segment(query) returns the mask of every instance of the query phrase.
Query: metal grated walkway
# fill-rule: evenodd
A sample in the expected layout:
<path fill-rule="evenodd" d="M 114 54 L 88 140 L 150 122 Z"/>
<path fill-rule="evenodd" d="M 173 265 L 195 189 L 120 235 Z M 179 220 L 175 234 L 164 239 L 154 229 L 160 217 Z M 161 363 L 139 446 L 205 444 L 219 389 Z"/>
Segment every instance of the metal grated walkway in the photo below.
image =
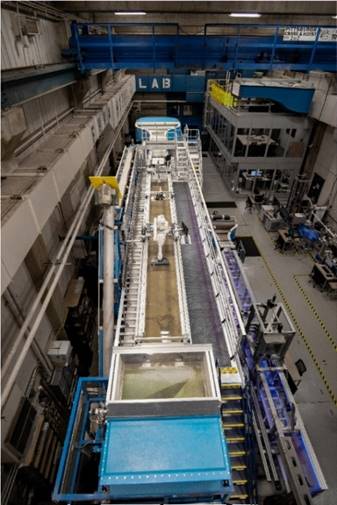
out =
<path fill-rule="evenodd" d="M 221 367 L 230 365 L 229 357 L 220 322 L 205 258 L 201 241 L 196 218 L 188 184 L 182 182 L 173 184 L 178 221 L 183 221 L 189 229 L 192 245 L 181 245 L 185 284 L 191 329 L 191 334 L 193 343 L 211 343 L 213 346 L 214 355 Z"/>

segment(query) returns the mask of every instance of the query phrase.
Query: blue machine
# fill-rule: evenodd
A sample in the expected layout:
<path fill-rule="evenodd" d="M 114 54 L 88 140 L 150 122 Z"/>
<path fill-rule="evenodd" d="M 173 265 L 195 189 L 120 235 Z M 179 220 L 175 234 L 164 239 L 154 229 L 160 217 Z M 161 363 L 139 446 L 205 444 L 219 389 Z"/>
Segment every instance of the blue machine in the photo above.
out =
<path fill-rule="evenodd" d="M 297 226 L 297 231 L 300 237 L 304 238 L 310 241 L 311 242 L 315 242 L 319 240 L 320 235 L 319 231 L 315 230 L 312 228 L 303 224 L 301 224 Z"/>
<path fill-rule="evenodd" d="M 158 124 L 162 123 L 169 126 L 165 135 L 166 140 L 172 140 L 177 139 L 182 137 L 180 122 L 176 118 L 166 117 L 144 117 L 136 121 L 136 142 L 139 142 L 143 140 L 150 140 L 150 134 L 146 127 L 152 127 Z"/>
<path fill-rule="evenodd" d="M 297 29 L 311 29 L 314 34 L 311 40 L 287 39 L 287 26 L 254 24 L 236 25 L 228 25 L 228 35 L 210 35 L 212 28 L 226 27 L 226 25 L 206 24 L 203 35 L 180 35 L 178 24 L 116 23 L 81 23 L 73 22 L 69 48 L 64 54 L 75 58 L 81 71 L 100 68 L 120 69 L 163 68 L 171 69 L 178 68 L 216 68 L 224 70 L 261 70 L 284 69 L 304 72 L 311 70 L 336 71 L 336 41 L 331 37 L 324 37 L 325 33 L 334 27 L 296 26 Z M 176 31 L 174 35 L 156 35 L 156 26 L 163 26 Z M 149 35 L 138 35 L 131 32 L 134 26 L 140 26 L 149 31 Z M 120 25 L 125 29 L 130 26 L 130 34 L 125 35 L 113 33 Z M 265 30 L 265 34 L 257 36 L 256 30 Z"/>

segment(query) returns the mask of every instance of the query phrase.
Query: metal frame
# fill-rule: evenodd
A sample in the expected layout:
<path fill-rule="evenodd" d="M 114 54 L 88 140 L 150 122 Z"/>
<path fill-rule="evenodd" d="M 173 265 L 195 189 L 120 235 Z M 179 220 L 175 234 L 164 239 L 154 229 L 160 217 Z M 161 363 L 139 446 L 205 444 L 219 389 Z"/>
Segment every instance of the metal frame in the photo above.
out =
<path fill-rule="evenodd" d="M 312 503 L 306 484 L 305 472 L 309 472 L 316 481 L 312 486 L 311 493 L 315 494 L 328 488 L 318 461 L 285 376 L 286 367 L 275 364 L 270 360 L 261 360 L 257 367 L 254 362 L 251 346 L 246 339 L 242 341 L 241 359 L 245 364 L 245 371 L 249 379 L 249 384 L 254 407 L 254 429 L 267 479 L 275 482 L 282 481 L 287 490 L 293 490 L 300 504 L 307 505 Z M 246 277 L 241 267 L 236 251 L 227 248 L 224 253 L 233 284 L 240 299 L 242 308 L 248 301 L 244 290 L 238 288 L 238 279 L 242 280 L 248 293 L 251 304 L 256 304 L 256 301 Z M 289 439 L 292 435 L 300 439 L 301 455 L 299 455 L 299 448 Z M 294 473 L 294 458 L 297 464 L 296 471 L 296 480 L 289 476 L 289 472 Z M 289 324 L 289 332 L 291 335 L 293 327 L 287 312 L 285 316 Z M 236 264 L 236 269 L 234 263 L 231 267 L 231 258 Z M 245 320 L 249 311 L 245 310 Z M 254 338 L 254 335 L 250 334 L 250 338 Z"/>
<path fill-rule="evenodd" d="M 288 314 L 283 305 L 278 302 L 272 308 L 268 308 L 265 304 L 259 303 L 254 303 L 251 305 L 246 324 L 246 331 L 248 335 L 251 327 L 254 326 L 253 330 L 256 337 L 254 343 L 254 360 L 258 363 L 261 355 L 262 358 L 267 350 L 274 350 L 274 345 L 277 345 L 278 363 L 283 363 L 284 357 L 296 333 L 296 331 Z M 278 324 L 282 324 L 282 328 L 278 329 Z"/>
<path fill-rule="evenodd" d="M 145 315 L 146 305 L 147 283 L 148 246 L 148 240 L 144 240 L 142 248 L 142 252 L 140 268 L 138 297 L 137 306 L 136 327 L 135 338 L 143 338 L 145 330 Z M 146 174 L 142 176 L 146 178 L 145 187 L 145 195 L 140 195 L 143 200 L 143 228 L 149 223 L 150 215 L 151 187 L 151 174 Z"/>
<path fill-rule="evenodd" d="M 91 442 L 83 439 L 86 424 L 91 403 L 104 401 L 105 395 L 95 395 L 90 392 L 90 385 L 98 386 L 106 390 L 108 380 L 104 377 L 92 377 L 88 378 L 79 378 L 74 396 L 67 430 L 55 483 L 52 500 L 68 502 L 104 500 L 107 495 L 101 490 L 95 493 L 76 493 L 76 483 L 78 475 L 80 452 L 83 447 L 95 446 L 100 446 L 104 440 Z M 70 484 L 70 489 L 63 490 L 64 480 L 67 476 L 68 468 L 67 469 L 68 459 L 74 453 L 75 465 L 71 465 L 69 478 Z M 75 440 L 75 431 L 80 424 L 79 434 L 79 440 Z"/>
<path fill-rule="evenodd" d="M 129 180 L 129 188 L 125 204 L 123 228 L 125 241 L 124 258 L 125 263 L 122 282 L 123 296 L 122 305 L 118 313 L 117 328 L 115 336 L 115 345 L 120 345 L 134 343 L 137 332 L 137 326 L 139 307 L 139 288 L 141 280 L 141 266 L 144 249 L 148 246 L 142 240 L 143 214 L 137 212 L 139 206 L 144 209 L 145 193 L 146 195 L 145 180 L 142 168 L 145 167 L 140 167 L 141 159 L 141 150 L 136 150 L 131 173 Z M 128 341 L 124 343 L 123 324 L 126 331 L 126 326 L 132 334 Z M 129 316 L 135 322 L 130 326 L 130 320 L 126 321 Z M 132 317 L 132 313 L 136 310 L 136 317 Z M 136 291 L 136 294 L 131 294 L 131 290 Z M 134 259 L 135 254 L 140 256 Z"/>
<path fill-rule="evenodd" d="M 260 451 L 267 451 L 262 458 L 266 471 L 267 478 L 282 481 L 286 489 L 291 489 L 302 503 L 307 505 L 312 502 L 305 479 L 307 474 L 312 477 L 312 495 L 326 488 L 326 484 L 294 400 L 286 382 L 284 373 L 285 368 L 270 360 L 260 359 L 257 367 L 253 357 L 253 349 L 247 337 L 240 308 L 247 315 L 246 306 L 248 302 L 256 303 L 244 274 L 235 277 L 235 271 L 241 268 L 236 253 L 230 250 L 223 253 L 220 249 L 202 192 L 198 175 L 194 167 L 186 138 L 178 138 L 173 146 L 185 151 L 187 162 L 184 168 L 188 180 L 197 221 L 213 289 L 214 296 L 222 323 L 224 338 L 231 356 L 231 364 L 239 370 L 237 376 L 252 400 L 255 410 L 253 417 L 253 424 L 259 443 Z M 118 362 L 121 353 L 132 354 L 145 353 L 149 351 L 161 353 L 188 352 L 195 352 L 199 349 L 206 350 L 208 368 L 211 372 L 211 386 L 215 396 L 201 399 L 219 401 L 220 393 L 216 375 L 216 368 L 211 346 L 185 345 L 176 345 L 172 343 L 164 345 L 142 345 L 138 348 L 121 346 L 114 351 L 110 371 L 109 384 L 105 377 L 80 378 L 76 390 L 56 481 L 53 497 L 54 501 L 98 501 L 107 499 L 107 495 L 100 489 L 94 494 L 77 494 L 76 489 L 81 451 L 85 447 L 99 452 L 103 442 L 103 431 L 98 428 L 95 440 L 85 438 L 86 427 L 89 420 L 89 412 L 91 403 L 114 402 L 113 393 L 119 371 Z M 127 204 L 133 206 L 139 204 L 146 193 L 149 206 L 151 174 L 145 174 L 145 179 L 135 180 L 138 198 Z M 125 289 L 123 288 L 115 337 L 115 343 L 120 344 L 120 329 L 127 302 Z M 134 222 L 136 227 L 148 222 L 148 217 L 141 212 L 140 219 Z M 296 480 L 287 474 L 296 460 Z M 122 401 L 137 404 L 153 404 L 153 400 Z M 236 265 L 230 266 L 230 254 L 233 254 Z M 245 289 L 238 285 L 237 280 L 244 281 Z M 164 399 L 159 402 L 172 402 L 172 399 Z M 249 338 L 254 339 L 254 335 L 250 333 Z M 137 297 L 137 309 L 140 301 Z M 65 482 L 70 484 L 67 489 Z"/>
<path fill-rule="evenodd" d="M 244 70 L 268 70 L 284 68 L 295 71 L 308 71 L 314 69 L 325 71 L 335 71 L 335 43 L 320 41 L 320 32 L 326 28 L 333 29 L 333 26 L 296 25 L 296 28 L 313 28 L 316 32 L 315 41 L 295 41 L 287 42 L 282 39 L 283 31 L 290 26 L 266 24 L 205 24 L 203 35 L 182 35 L 178 24 L 172 23 L 81 23 L 73 22 L 71 26 L 72 36 L 70 40 L 70 49 L 64 53 L 76 57 L 80 71 L 97 68 L 171 68 L 197 66 L 201 68 L 211 68 L 215 66 L 220 69 L 237 71 Z M 163 29 L 168 28 L 176 30 L 169 35 L 156 34 L 156 27 Z M 212 28 L 227 30 L 226 35 L 210 34 Z M 118 34 L 116 29 L 130 27 L 130 34 Z M 145 34 L 135 34 L 134 27 L 148 30 Z M 260 34 L 256 35 L 255 29 L 259 30 Z M 88 34 L 91 29 L 96 33 Z M 156 50 L 160 45 L 161 51 Z M 84 30 L 86 34 L 79 33 Z M 264 29 L 265 35 L 261 34 Z"/>
<path fill-rule="evenodd" d="M 309 141 L 309 133 L 306 131 L 304 121 L 308 121 L 302 117 L 302 129 L 304 137 L 303 147 L 301 156 L 295 157 L 287 157 L 286 155 L 292 138 L 288 135 L 284 149 L 283 156 L 267 156 L 268 148 L 265 148 L 264 156 L 255 157 L 247 155 L 249 146 L 247 145 L 245 149 L 245 156 L 235 156 L 235 150 L 238 128 L 245 128 L 251 131 L 251 123 L 256 124 L 255 128 L 269 129 L 269 137 L 272 129 L 286 130 L 295 127 L 299 130 L 299 116 L 294 113 L 275 113 L 277 114 L 258 112 L 244 112 L 231 108 L 225 107 L 214 100 L 208 94 L 206 97 L 205 127 L 217 148 L 222 154 L 227 168 L 220 169 L 223 176 L 228 182 L 234 180 L 233 187 L 233 191 L 239 189 L 239 179 L 241 173 L 258 168 L 265 172 L 272 172 L 272 178 L 270 181 L 270 188 L 266 190 L 267 193 L 276 195 L 289 193 L 294 179 L 298 174 L 305 155 L 307 145 Z M 216 111 L 219 119 L 224 117 L 227 122 L 234 130 L 233 138 L 230 151 L 216 131 L 218 125 L 210 125 L 208 112 L 211 110 Z M 289 183 L 288 188 L 284 193 L 280 193 L 274 190 L 274 182 L 277 171 L 282 172 L 287 172 L 289 175 Z M 296 119 L 296 124 L 292 121 L 292 117 Z M 242 190 L 248 194 L 251 190 Z M 276 123 L 271 127 L 273 119 Z M 253 191 L 257 178 L 255 178 L 254 183 Z"/>
<path fill-rule="evenodd" d="M 163 402 L 178 402 L 187 401 L 191 402 L 196 401 L 208 401 L 211 399 L 220 401 L 220 391 L 217 377 L 215 361 L 212 351 L 211 345 L 206 344 L 202 345 L 170 344 L 150 345 L 144 344 L 139 347 L 123 347 L 115 348 L 111 364 L 107 394 L 107 404 L 111 403 L 114 404 L 122 403 L 127 404 L 143 404 Z M 204 353 L 207 364 L 207 369 L 209 373 L 210 385 L 212 392 L 212 396 L 199 398 L 195 397 L 178 399 L 174 398 L 162 399 L 124 400 L 116 398 L 116 389 L 121 370 L 121 355 L 127 355 L 148 354 L 172 354 L 176 353 L 185 354 Z"/>

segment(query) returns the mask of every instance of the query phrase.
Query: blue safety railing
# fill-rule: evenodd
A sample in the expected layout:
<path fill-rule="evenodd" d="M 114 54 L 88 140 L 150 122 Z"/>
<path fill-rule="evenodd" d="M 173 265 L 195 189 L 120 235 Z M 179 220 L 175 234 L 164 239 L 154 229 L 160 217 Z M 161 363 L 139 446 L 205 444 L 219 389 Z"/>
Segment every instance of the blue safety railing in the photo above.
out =
<path fill-rule="evenodd" d="M 315 69 L 325 71 L 336 71 L 336 37 L 332 32 L 334 28 L 330 26 L 308 26 L 298 25 L 291 27 L 300 30 L 311 30 L 312 36 L 307 40 L 288 40 L 287 33 L 288 26 L 259 24 L 235 24 L 221 25 L 213 24 L 205 25 L 203 35 L 182 35 L 178 24 L 124 23 L 81 23 L 73 22 L 71 27 L 72 33 L 69 44 L 69 49 L 64 51 L 64 54 L 75 58 L 81 71 L 106 68 L 118 69 L 165 68 L 169 69 L 180 68 L 215 68 L 232 71 L 285 69 L 297 71 L 307 71 Z"/>

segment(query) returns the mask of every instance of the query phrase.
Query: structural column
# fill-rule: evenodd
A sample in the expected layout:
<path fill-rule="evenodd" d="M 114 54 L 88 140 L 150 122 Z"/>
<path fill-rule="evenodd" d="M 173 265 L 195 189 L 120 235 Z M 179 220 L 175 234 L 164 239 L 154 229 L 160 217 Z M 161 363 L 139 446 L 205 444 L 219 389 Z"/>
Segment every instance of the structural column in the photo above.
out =
<path fill-rule="evenodd" d="M 104 229 L 104 278 L 103 301 L 103 339 L 104 375 L 109 376 L 110 362 L 112 352 L 113 342 L 114 318 L 114 230 L 114 195 L 112 195 L 112 203 L 108 206 L 104 206 L 104 213 L 103 217 Z M 113 192 L 115 191 L 110 188 Z"/>
<path fill-rule="evenodd" d="M 96 205 L 99 205 L 103 210 L 104 243 L 103 258 L 103 343 L 99 343 L 99 352 L 103 354 L 103 372 L 105 376 L 109 375 L 114 336 L 114 240 L 114 218 L 116 195 L 120 198 L 120 192 L 117 179 L 111 176 L 93 176 L 89 178 L 92 185 L 96 190 Z"/>

